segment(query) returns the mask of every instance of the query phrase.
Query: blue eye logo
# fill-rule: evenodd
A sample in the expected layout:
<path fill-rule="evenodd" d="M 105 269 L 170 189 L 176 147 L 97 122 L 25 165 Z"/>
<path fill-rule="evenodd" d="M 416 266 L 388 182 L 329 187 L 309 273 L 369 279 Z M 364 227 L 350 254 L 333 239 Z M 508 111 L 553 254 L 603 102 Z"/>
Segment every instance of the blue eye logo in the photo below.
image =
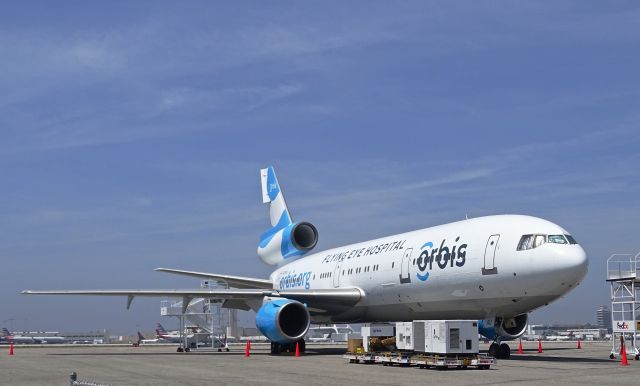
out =
<path fill-rule="evenodd" d="M 459 236 L 455 239 L 455 243 L 452 247 L 446 244 L 446 239 L 443 239 L 439 247 L 435 249 L 433 242 L 426 242 L 421 248 L 421 252 L 416 262 L 417 267 L 419 271 L 415 274 L 419 280 L 424 282 L 429 278 L 430 272 L 436 267 L 441 270 L 456 267 L 463 267 L 466 262 L 466 254 L 467 244 L 465 243 L 458 246 L 457 242 L 461 240 Z"/>
<path fill-rule="evenodd" d="M 420 271 L 426 271 L 427 262 L 429 254 L 429 249 L 433 248 L 433 242 L 426 242 L 421 248 L 422 251 L 417 261 L 418 267 Z M 426 281 L 429 277 L 429 272 L 425 272 L 422 276 L 419 271 L 415 274 L 420 281 Z"/>

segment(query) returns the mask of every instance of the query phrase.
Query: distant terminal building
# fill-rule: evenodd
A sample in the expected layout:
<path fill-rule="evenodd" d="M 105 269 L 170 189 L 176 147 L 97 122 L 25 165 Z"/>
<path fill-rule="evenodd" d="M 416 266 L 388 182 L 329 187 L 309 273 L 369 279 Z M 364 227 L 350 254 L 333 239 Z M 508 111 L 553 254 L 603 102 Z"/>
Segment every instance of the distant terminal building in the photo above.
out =
<path fill-rule="evenodd" d="M 612 333 L 612 319 L 611 310 L 606 306 L 602 305 L 597 309 L 596 314 L 597 326 L 608 331 L 608 333 Z"/>
<path fill-rule="evenodd" d="M 63 335 L 66 339 L 68 343 L 77 344 L 102 344 L 111 343 L 111 340 L 106 330 L 100 330 L 102 331 L 78 332 L 63 333 Z"/>

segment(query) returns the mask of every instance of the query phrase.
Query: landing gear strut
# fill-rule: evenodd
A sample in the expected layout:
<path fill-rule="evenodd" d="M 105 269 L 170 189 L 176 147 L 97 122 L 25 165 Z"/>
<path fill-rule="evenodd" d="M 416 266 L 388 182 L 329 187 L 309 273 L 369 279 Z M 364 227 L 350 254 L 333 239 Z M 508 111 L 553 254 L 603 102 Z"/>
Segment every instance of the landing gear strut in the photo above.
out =
<path fill-rule="evenodd" d="M 300 353 L 304 353 L 306 348 L 306 343 L 303 338 L 298 341 L 291 343 L 283 343 L 271 342 L 271 355 L 278 355 L 284 352 L 288 352 L 293 353 L 295 352 L 296 344 L 297 342 Z"/>
<path fill-rule="evenodd" d="M 505 343 L 499 343 L 495 342 L 490 345 L 489 350 L 489 355 L 495 357 L 493 358 L 502 359 L 509 359 L 510 357 L 510 347 Z"/>

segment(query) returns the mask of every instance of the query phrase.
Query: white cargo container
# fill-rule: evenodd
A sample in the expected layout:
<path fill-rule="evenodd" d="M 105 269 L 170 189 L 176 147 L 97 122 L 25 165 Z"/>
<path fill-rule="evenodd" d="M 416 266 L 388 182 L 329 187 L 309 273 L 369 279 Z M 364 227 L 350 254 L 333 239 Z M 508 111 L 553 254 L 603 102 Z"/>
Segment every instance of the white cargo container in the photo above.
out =
<path fill-rule="evenodd" d="M 361 327 L 361 334 L 363 341 L 363 348 L 366 352 L 370 351 L 369 346 L 369 342 L 371 337 L 391 337 L 395 336 L 394 325 L 390 324 L 382 323 L 373 323 L 369 324 L 366 324 Z"/>
<path fill-rule="evenodd" d="M 424 320 L 412 322 L 412 339 L 404 339 L 407 345 L 410 340 L 413 340 L 413 350 L 417 352 L 440 354 L 476 354 L 479 352 L 478 337 L 478 330 L 477 321 L 473 320 Z M 407 327 L 403 325 L 404 333 L 408 332 Z"/>
<path fill-rule="evenodd" d="M 410 351 L 414 350 L 414 322 L 396 322 L 396 346 L 398 350 L 403 350 Z"/>

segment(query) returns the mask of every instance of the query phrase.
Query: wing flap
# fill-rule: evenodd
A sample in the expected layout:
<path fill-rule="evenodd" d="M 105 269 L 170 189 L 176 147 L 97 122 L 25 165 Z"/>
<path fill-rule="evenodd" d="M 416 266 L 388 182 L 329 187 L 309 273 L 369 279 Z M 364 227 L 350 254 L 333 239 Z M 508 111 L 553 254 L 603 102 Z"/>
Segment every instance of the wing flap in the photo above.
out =
<path fill-rule="evenodd" d="M 236 276 L 193 271 L 164 268 L 156 268 L 155 271 L 188 276 L 214 280 L 220 282 L 226 283 L 229 287 L 249 289 L 273 289 L 273 284 L 270 280 Z"/>
<path fill-rule="evenodd" d="M 339 289 L 295 290 L 249 289 L 176 289 L 172 290 L 154 289 L 91 290 L 24 290 L 21 294 L 30 295 L 60 295 L 93 296 L 126 296 L 128 309 L 134 297 L 177 297 L 183 299 L 183 310 L 187 307 L 190 301 L 197 298 L 221 299 L 230 308 L 246 309 L 246 301 L 261 300 L 266 297 L 279 298 L 285 298 L 299 301 L 313 308 L 328 310 L 349 308 L 358 303 L 365 294 L 360 288 L 343 288 Z"/>

